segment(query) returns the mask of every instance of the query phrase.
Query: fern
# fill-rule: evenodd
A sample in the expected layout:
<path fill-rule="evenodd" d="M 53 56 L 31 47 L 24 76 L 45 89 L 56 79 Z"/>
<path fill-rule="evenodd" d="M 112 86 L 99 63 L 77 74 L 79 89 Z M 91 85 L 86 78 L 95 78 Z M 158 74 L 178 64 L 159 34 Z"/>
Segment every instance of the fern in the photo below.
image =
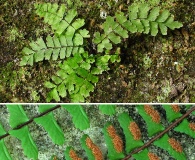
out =
<path fill-rule="evenodd" d="M 98 82 L 98 78 L 97 75 L 109 69 L 108 64 L 109 60 L 113 62 L 117 60 L 118 58 L 114 55 L 108 55 L 100 56 L 96 57 L 92 55 L 88 55 L 87 51 L 82 53 L 78 53 L 74 56 L 63 62 L 63 64 L 60 64 L 60 70 L 57 71 L 56 75 L 53 75 L 51 79 L 52 79 L 53 82 L 46 82 L 45 85 L 48 88 L 53 89 L 48 93 L 47 100 L 49 102 L 53 99 L 57 100 L 55 101 L 60 101 L 60 97 L 66 97 L 69 93 L 72 102 L 84 102 L 84 99 L 90 95 L 88 94 L 94 90 L 94 85 Z"/>
<path fill-rule="evenodd" d="M 51 60 L 57 60 L 58 58 L 62 59 L 66 59 L 65 58 L 80 52 L 84 50 L 83 47 L 83 43 L 84 43 L 83 39 L 89 37 L 88 32 L 87 30 L 80 30 L 79 33 L 72 33 L 68 30 L 65 34 L 66 35 L 55 36 L 51 37 L 49 34 L 46 39 L 46 44 L 42 38 L 40 38 L 35 42 L 31 42 L 30 44 L 31 48 L 28 48 L 26 47 L 22 50 L 25 55 L 27 55 L 23 57 L 21 62 L 20 65 L 23 66 L 28 64 L 32 66 L 34 62 L 38 62 L 40 61 L 53 59 Z"/>
<path fill-rule="evenodd" d="M 36 12 L 39 16 L 44 18 L 44 22 L 49 24 L 55 32 L 57 35 L 61 35 L 65 30 L 67 30 L 71 33 L 75 32 L 77 30 L 82 27 L 85 23 L 84 24 L 84 19 L 78 19 L 74 20 L 77 15 L 77 11 L 74 9 L 68 10 L 66 16 L 65 14 L 67 7 L 63 4 L 59 6 L 55 3 L 53 4 L 49 3 L 47 3 L 37 4 L 36 2 L 35 6 Z"/>
<path fill-rule="evenodd" d="M 114 55 L 110 55 L 113 43 L 118 44 L 122 42 L 121 38 L 129 38 L 129 33 L 134 33 L 138 32 L 148 34 L 150 33 L 152 36 L 156 36 L 159 28 L 163 35 L 167 35 L 167 28 L 173 29 L 182 27 L 181 22 L 174 21 L 173 17 L 167 9 L 161 12 L 159 7 L 151 8 L 146 4 L 132 5 L 128 7 L 128 15 L 122 12 L 117 12 L 114 17 L 108 16 L 102 26 L 104 33 L 95 32 L 93 41 L 97 46 L 97 51 L 102 52 L 106 49 L 104 55 L 100 54 L 90 53 L 86 50 L 90 47 L 84 47 L 88 45 L 86 38 L 89 38 L 92 34 L 87 30 L 82 28 L 85 24 L 84 19 L 78 18 L 78 12 L 74 9 L 68 9 L 63 3 L 62 5 L 47 3 L 35 3 L 36 14 L 44 18 L 44 22 L 50 25 L 53 31 L 52 35 L 49 35 L 44 38 L 39 38 L 35 41 L 30 42 L 30 47 L 24 47 L 22 51 L 24 55 L 20 63 L 20 66 L 28 65 L 33 66 L 34 62 L 38 62 L 46 60 L 63 60 L 60 62 L 59 69 L 56 74 L 52 76 L 50 81 L 45 82 L 45 87 L 51 89 L 47 95 L 46 100 L 48 103 L 52 100 L 61 101 L 61 98 L 68 97 L 70 98 L 72 102 L 84 102 L 86 97 L 87 97 L 94 91 L 94 87 L 98 81 L 98 75 L 105 71 L 109 70 L 109 63 L 120 62 L 119 53 L 120 48 L 117 48 Z"/>
<path fill-rule="evenodd" d="M 77 12 L 74 10 L 69 10 L 66 16 L 64 18 L 64 16 L 66 9 L 65 10 L 65 5 L 61 5 L 60 7 L 56 4 L 46 3 L 42 3 L 44 4 L 35 4 L 36 12 L 39 16 L 44 17 L 44 21 L 50 25 L 55 32 L 55 34 L 52 38 L 49 34 L 46 38 L 46 42 L 41 38 L 34 42 L 34 41 L 29 44 L 31 48 L 25 47 L 24 47 L 22 51 L 25 55 L 22 59 L 20 65 L 23 66 L 28 64 L 32 66 L 33 62 L 37 62 L 45 60 L 57 60 L 59 56 L 61 60 L 66 58 L 64 57 L 69 57 L 84 50 L 83 48 L 84 44 L 84 38 L 88 38 L 90 37 L 88 33 L 90 32 L 85 29 L 79 29 L 85 24 L 83 19 L 75 19 L 76 15 L 77 17 Z"/>
<path fill-rule="evenodd" d="M 147 124 L 146 129 L 149 140 L 144 140 L 142 135 L 143 131 L 138 118 L 133 119 L 138 116 L 131 116 L 125 111 L 119 114 L 116 114 L 116 110 L 125 107 L 118 107 L 111 105 L 98 106 L 100 108 L 110 115 L 117 115 L 119 123 L 123 131 L 124 139 L 121 138 L 119 132 L 121 130 L 115 128 L 115 122 L 108 122 L 102 127 L 108 151 L 107 155 L 104 155 L 99 146 L 95 144 L 92 138 L 84 132 L 81 138 L 81 147 L 84 149 L 89 160 L 98 159 L 107 159 L 114 160 L 123 159 L 125 160 L 133 157 L 138 160 L 143 159 L 150 159 L 155 158 L 159 159 L 160 154 L 152 153 L 149 146 L 153 143 L 153 147 L 159 147 L 168 152 L 169 156 L 179 160 L 183 160 L 187 159 L 183 148 L 178 139 L 168 131 L 172 129 L 182 134 L 186 134 L 194 138 L 195 132 L 193 118 L 194 120 L 195 106 L 190 106 L 188 110 L 186 106 L 185 112 L 180 112 L 180 107 L 176 105 L 158 107 L 165 111 L 166 115 L 164 120 L 161 119 L 163 118 L 157 110 L 151 106 L 147 105 L 137 105 L 136 107 L 137 113 L 145 123 L 151 125 L 155 131 L 150 130 Z M 82 106 L 78 105 L 64 105 L 58 106 L 46 104 L 42 105 L 39 105 L 39 115 L 29 119 L 24 111 L 23 106 L 14 104 L 16 105 L 6 105 L 10 115 L 9 123 L 12 128 L 10 131 L 6 132 L 2 125 L 0 123 L 0 158 L 6 160 L 11 160 L 12 159 L 8 151 L 4 142 L 4 138 L 10 135 L 19 139 L 22 143 L 22 148 L 24 149 L 24 153 L 28 158 L 37 159 L 38 155 L 38 151 L 35 143 L 29 131 L 29 127 L 27 125 L 33 122 L 43 127 L 46 131 L 54 144 L 63 145 L 65 138 L 62 129 L 54 117 L 52 112 L 60 108 L 67 110 L 71 115 L 76 128 L 84 131 L 91 126 L 90 125 L 89 119 Z M 81 159 L 73 148 L 69 146 L 70 147 L 63 148 L 66 159 L 71 160 L 76 159 Z M 155 125 L 160 125 L 167 118 L 168 125 L 163 124 L 164 129 L 155 129 Z M 169 121 L 168 115 L 172 117 L 176 114 L 180 116 L 170 121 Z M 113 113 L 110 113 L 111 109 Z"/>
<path fill-rule="evenodd" d="M 166 10 L 160 11 L 160 7 L 155 7 L 151 9 L 148 5 L 149 4 L 134 4 L 128 7 L 128 13 L 127 17 L 123 12 L 117 12 L 114 17 L 108 16 L 102 26 L 104 32 L 105 33 L 101 34 L 97 31 L 94 35 L 94 43 L 97 44 L 97 48 L 98 52 L 103 52 L 104 48 L 108 50 L 112 50 L 112 43 L 116 44 L 121 43 L 121 38 L 127 38 L 129 37 L 128 32 L 132 33 L 141 32 L 139 33 L 149 34 L 149 33 L 153 36 L 157 35 L 159 28 L 163 35 L 167 35 L 167 28 L 174 30 L 175 28 L 179 28 L 183 26 L 180 22 L 176 21 L 174 21 L 173 17 L 168 10 Z"/>

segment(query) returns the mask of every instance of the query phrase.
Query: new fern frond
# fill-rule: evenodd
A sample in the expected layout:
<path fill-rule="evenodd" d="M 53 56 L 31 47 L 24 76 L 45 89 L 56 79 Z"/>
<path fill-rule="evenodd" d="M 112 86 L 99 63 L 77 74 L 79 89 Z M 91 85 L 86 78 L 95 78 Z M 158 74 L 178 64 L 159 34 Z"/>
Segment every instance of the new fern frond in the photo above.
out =
<path fill-rule="evenodd" d="M 116 44 L 121 43 L 121 38 L 127 38 L 129 37 L 128 32 L 132 33 L 141 32 L 139 33 L 149 34 L 149 33 L 153 36 L 157 35 L 159 28 L 163 35 L 167 35 L 167 28 L 174 30 L 175 28 L 179 28 L 183 26 L 180 22 L 176 21 L 174 21 L 173 17 L 168 10 L 165 10 L 161 11 L 159 7 L 155 7 L 151 9 L 148 5 L 149 4 L 134 4 L 128 7 L 128 14 L 126 15 L 122 12 L 117 12 L 114 17 L 108 16 L 102 26 L 104 32 L 105 33 L 101 34 L 97 31 L 94 35 L 94 43 L 97 44 L 97 48 L 98 52 L 103 52 L 104 48 L 108 50 L 112 50 L 112 43 Z"/>
<path fill-rule="evenodd" d="M 12 160 L 3 138 L 10 136 L 15 137 L 21 141 L 24 153 L 29 159 L 31 158 L 35 160 L 38 158 L 38 150 L 29 130 L 30 126 L 26 126 L 33 122 L 43 127 L 48 134 L 54 144 L 63 145 L 62 151 L 63 150 L 65 158 L 69 160 L 81 160 L 76 151 L 73 147 L 69 146 L 64 147 L 65 139 L 61 124 L 57 124 L 58 116 L 54 118 L 53 111 L 61 108 L 67 110 L 72 117 L 72 120 L 76 128 L 83 131 L 80 140 L 82 149 L 84 149 L 89 160 L 102 160 L 106 159 L 113 160 L 126 160 L 133 157 L 137 160 L 147 159 L 150 160 L 154 158 L 157 159 L 163 158 L 160 153 L 153 153 L 151 150 L 150 145 L 161 148 L 166 151 L 169 156 L 175 159 L 180 160 L 188 159 L 184 147 L 177 137 L 178 133 L 187 135 L 195 140 L 195 126 L 194 122 L 195 108 L 193 105 L 187 109 L 184 105 L 181 113 L 180 111 L 181 107 L 177 105 L 163 106 L 158 106 L 161 111 L 165 111 L 165 115 L 162 116 L 154 106 L 146 105 L 128 106 L 129 111 L 124 111 L 119 114 L 115 111 L 121 107 L 119 106 L 108 105 L 100 106 L 99 107 L 101 113 L 102 111 L 110 116 L 116 115 L 118 117 L 116 121 L 108 122 L 111 117 L 105 120 L 106 124 L 102 127 L 104 138 L 107 149 L 103 152 L 98 145 L 94 144 L 100 139 L 97 138 L 95 142 L 85 131 L 90 128 L 90 122 L 85 110 L 90 108 L 79 105 L 64 105 L 58 106 L 46 104 L 39 105 L 39 114 L 29 120 L 22 105 L 6 105 L 10 115 L 9 118 L 9 124 L 12 129 L 6 132 L 0 122 L 0 159 L 7 160 Z M 136 115 L 129 115 L 130 111 L 136 110 Z M 169 116 L 175 118 L 170 120 Z M 138 114 L 141 118 L 136 118 Z M 119 122 L 120 126 L 115 126 Z M 166 121 L 167 124 L 161 121 Z M 120 136 L 123 135 L 123 140 Z M 91 117 L 95 116 L 93 113 Z M 149 127 L 153 128 L 152 131 Z"/>

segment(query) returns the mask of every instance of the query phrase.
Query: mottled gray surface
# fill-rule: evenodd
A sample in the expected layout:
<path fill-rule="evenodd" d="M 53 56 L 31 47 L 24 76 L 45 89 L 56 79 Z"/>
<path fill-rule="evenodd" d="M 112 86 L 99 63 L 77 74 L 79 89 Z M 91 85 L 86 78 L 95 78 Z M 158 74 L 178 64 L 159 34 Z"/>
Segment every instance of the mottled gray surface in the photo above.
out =
<path fill-rule="evenodd" d="M 146 125 L 140 125 L 143 123 L 140 118 L 136 111 L 133 107 L 129 106 L 123 106 L 117 107 L 117 114 L 114 116 L 107 116 L 100 113 L 97 106 L 83 106 L 90 120 L 90 128 L 83 131 L 75 128 L 72 122 L 71 117 L 65 109 L 61 108 L 58 109 L 53 112 L 58 124 L 62 129 L 64 133 L 66 141 L 64 145 L 60 146 L 53 144 L 51 140 L 48 135 L 42 127 L 33 122 L 29 125 L 29 129 L 34 140 L 38 148 L 39 152 L 38 156 L 39 160 L 46 160 L 50 159 L 52 155 L 56 155 L 59 160 L 64 160 L 64 151 L 67 146 L 73 146 L 79 155 L 85 159 L 87 159 L 85 153 L 81 147 L 80 140 L 83 134 L 88 134 L 91 138 L 101 149 L 104 155 L 106 155 L 106 147 L 103 136 L 102 129 L 106 122 L 112 122 L 119 134 L 123 137 L 122 130 L 121 130 L 117 121 L 117 115 L 123 112 L 126 112 L 130 114 L 132 118 L 136 120 L 140 126 L 142 131 L 146 131 Z M 195 140 L 186 135 L 170 131 L 169 135 L 174 137 L 180 141 L 187 156 L 189 160 L 195 160 Z M 4 139 L 7 147 L 10 153 L 14 160 L 29 160 L 24 155 L 20 142 L 13 137 L 9 136 Z M 0 122 L 7 131 L 11 129 L 8 122 L 9 114 L 5 106 L 0 106 Z M 160 156 L 164 160 L 174 160 L 168 154 L 167 152 L 160 149 L 152 145 L 148 149 Z M 38 107 L 34 105 L 30 105 L 28 106 L 24 106 L 24 109 L 28 117 L 31 118 L 38 114 Z M 143 138 L 145 142 L 148 141 L 146 132 L 142 134 Z M 168 125 L 165 119 L 161 121 L 164 125 Z M 161 114 L 163 118 L 163 113 L 161 113 Z"/>

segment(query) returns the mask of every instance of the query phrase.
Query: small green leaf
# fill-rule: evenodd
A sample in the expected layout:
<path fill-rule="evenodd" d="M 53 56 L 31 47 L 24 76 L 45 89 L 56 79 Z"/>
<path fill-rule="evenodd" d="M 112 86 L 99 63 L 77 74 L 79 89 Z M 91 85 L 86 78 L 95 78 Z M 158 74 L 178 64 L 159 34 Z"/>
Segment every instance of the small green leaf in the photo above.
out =
<path fill-rule="evenodd" d="M 49 34 L 46 39 L 47 43 L 47 47 L 54 47 L 53 39 Z"/>
<path fill-rule="evenodd" d="M 175 21 L 170 23 L 166 23 L 164 24 L 172 30 L 174 30 L 176 28 L 180 28 L 184 25 L 183 24 L 177 21 Z"/>
<path fill-rule="evenodd" d="M 23 109 L 22 105 L 12 104 L 8 104 L 6 105 L 9 112 L 10 113 L 9 122 L 12 128 L 18 127 L 17 126 L 22 124 L 23 123 L 27 122 L 29 120 L 24 110 Z"/>
<path fill-rule="evenodd" d="M 58 91 L 60 96 L 62 97 L 66 97 L 67 94 L 65 86 L 62 82 L 57 88 Z"/>
<path fill-rule="evenodd" d="M 53 113 L 50 113 L 46 115 L 38 118 L 35 118 L 34 120 L 36 123 L 41 125 L 46 130 L 53 142 L 54 143 L 60 145 L 62 145 L 64 142 L 65 141 L 63 132 L 59 126 L 54 118 Z"/>
<path fill-rule="evenodd" d="M 55 88 L 56 86 L 56 85 L 48 81 L 47 80 L 44 84 L 45 87 L 48 88 Z"/>
<path fill-rule="evenodd" d="M 81 37 L 88 38 L 90 37 L 89 32 L 88 30 L 84 29 L 80 30 L 79 29 L 79 33 L 83 36 Z"/>
<path fill-rule="evenodd" d="M 151 34 L 152 36 L 156 36 L 158 32 L 158 23 L 156 22 L 150 22 L 151 28 Z"/>
<path fill-rule="evenodd" d="M 90 148 L 88 143 L 88 146 L 87 144 L 87 140 L 86 142 L 87 138 L 89 140 L 90 139 L 88 135 L 84 134 L 86 135 L 83 135 L 80 141 L 81 141 L 82 146 L 84 149 L 89 160 L 96 160 L 97 159 L 94 154 L 92 149 L 96 147 L 93 146 L 93 148 Z M 96 154 L 100 156 L 97 158 L 102 159 L 100 157 L 102 154 L 100 150 L 97 150 L 100 148 L 96 148 Z M 90 142 L 94 144 L 92 145 L 95 145 L 92 141 Z"/>
<path fill-rule="evenodd" d="M 43 50 L 41 50 L 35 53 L 34 54 L 34 61 L 36 62 L 43 61 L 44 57 L 44 52 L 46 51 Z"/>
<path fill-rule="evenodd" d="M 24 154 L 30 159 L 31 158 L 35 160 L 39 159 L 38 158 L 38 151 L 37 147 L 30 134 L 29 130 L 27 126 L 23 127 L 22 128 L 17 130 L 13 130 L 9 131 L 9 134 L 17 138 L 21 141 L 23 150 L 24 150 Z"/>
<path fill-rule="evenodd" d="M 60 77 L 53 75 L 51 79 L 56 83 L 54 84 L 58 84 L 57 85 L 61 83 L 62 81 L 62 79 Z"/>
<path fill-rule="evenodd" d="M 138 18 L 138 14 L 139 8 L 137 7 L 140 7 L 136 4 L 134 4 L 128 7 L 129 14 L 129 18 L 130 20 L 134 20 Z"/>
<path fill-rule="evenodd" d="M 77 30 L 83 26 L 85 24 L 84 19 L 77 19 L 72 23 L 72 27 L 73 26 L 75 30 Z"/>
<path fill-rule="evenodd" d="M 150 8 L 147 4 L 143 3 L 144 4 L 140 4 L 139 7 L 139 18 L 142 19 L 147 18 L 149 10 L 150 10 Z"/>
<path fill-rule="evenodd" d="M 145 149 L 136 154 L 134 154 L 131 156 L 137 160 L 150 160 L 148 156 L 148 151 L 149 150 Z"/>
<path fill-rule="evenodd" d="M 100 111 L 104 114 L 108 115 L 112 115 L 116 113 L 115 108 L 117 107 L 114 105 L 108 105 L 104 104 L 106 105 L 102 104 L 98 106 Z"/>
<path fill-rule="evenodd" d="M 24 53 L 26 54 L 24 55 L 28 55 L 36 53 L 32 50 L 26 47 L 24 47 L 22 51 Z"/>
<path fill-rule="evenodd" d="M 115 35 L 114 33 L 110 33 L 108 36 L 108 37 L 113 43 L 117 44 L 121 42 L 121 41 L 120 37 Z"/>
<path fill-rule="evenodd" d="M 90 124 L 89 126 L 89 120 L 86 114 L 81 105 L 60 105 L 64 108 L 70 113 L 73 119 L 73 122 L 76 128 L 80 128 L 78 129 L 83 130 L 89 128 Z"/>
<path fill-rule="evenodd" d="M 167 35 L 167 28 L 165 24 L 161 23 L 159 23 L 159 27 L 161 31 L 162 35 Z"/>
<path fill-rule="evenodd" d="M 171 122 L 177 118 L 181 117 L 183 115 L 179 112 L 175 112 L 171 106 L 172 105 L 162 105 L 166 112 L 166 115 L 169 122 Z"/>
<path fill-rule="evenodd" d="M 144 105 L 137 105 L 136 108 L 137 108 L 139 113 L 145 121 L 147 125 L 149 137 L 150 137 L 156 134 L 157 133 L 158 133 L 163 130 L 164 130 L 164 128 L 162 124 L 160 123 L 158 123 L 154 122 L 150 115 L 147 114 L 144 108 Z"/>
<path fill-rule="evenodd" d="M 0 152 L 1 150 L 0 156 L 2 160 L 12 160 L 12 159 L 7 149 L 3 140 L 0 140 Z"/>
<path fill-rule="evenodd" d="M 157 18 L 156 21 L 159 22 L 165 22 L 168 18 L 170 16 L 170 12 L 167 10 L 163 10 L 161 14 L 160 12 L 160 14 Z"/>
<path fill-rule="evenodd" d="M 73 41 L 75 46 L 82 45 L 83 43 L 83 38 L 80 34 L 76 33 Z"/>
<path fill-rule="evenodd" d="M 60 101 L 60 97 L 59 96 L 56 88 L 54 88 L 48 93 L 46 101 L 49 102 L 53 99 L 57 101 Z"/>
<path fill-rule="evenodd" d="M 23 56 L 21 61 L 20 62 L 20 66 L 24 66 L 27 65 L 29 60 L 31 56 Z"/>
<path fill-rule="evenodd" d="M 6 160 L 12 160 L 12 159 L 5 145 L 4 140 L 0 140 L 0 152 L 1 150 L 0 155 L 1 159 Z M 6 133 L 2 125 L 0 123 L 0 136 L 5 135 L 3 134 L 7 134 Z"/>
<path fill-rule="evenodd" d="M 174 130 L 179 132 L 184 133 L 192 137 L 193 138 L 195 138 L 195 131 L 190 128 L 190 124 L 185 118 L 178 126 L 174 128 Z"/>
<path fill-rule="evenodd" d="M 143 143 L 141 139 L 142 138 L 141 136 L 139 140 L 137 139 L 135 140 L 131 132 L 130 131 L 129 127 L 130 125 L 133 121 L 134 120 L 130 117 L 129 116 L 127 113 L 123 113 L 119 115 L 118 120 L 120 124 L 120 125 L 122 128 L 125 135 L 126 147 L 126 153 L 128 153 L 132 151 L 134 149 L 143 145 Z"/>
<path fill-rule="evenodd" d="M 186 157 L 183 151 L 181 152 L 179 152 L 172 148 L 172 147 L 169 142 L 169 138 L 167 134 L 166 134 L 158 140 L 156 141 L 154 141 L 154 145 L 155 145 L 167 151 L 168 151 L 168 152 L 171 156 L 177 160 L 186 160 Z"/>
<path fill-rule="evenodd" d="M 160 8 L 158 7 L 154 7 L 150 12 L 150 13 L 147 19 L 150 21 L 156 21 L 157 17 L 158 17 L 160 12 Z"/>
<path fill-rule="evenodd" d="M 103 131 L 103 132 L 106 144 L 108 149 L 108 153 L 107 155 L 109 160 L 116 160 L 124 158 L 125 156 L 122 151 L 117 150 L 114 145 L 113 141 L 113 137 L 110 136 L 108 130 L 108 128 L 112 127 L 113 129 L 113 126 L 109 123 L 108 123 L 104 126 Z M 116 132 L 115 134 L 117 134 Z"/>
<path fill-rule="evenodd" d="M 65 18 L 66 21 L 70 24 L 72 21 L 77 15 L 77 11 L 74 9 L 70 9 L 72 10 L 69 10 Z"/>

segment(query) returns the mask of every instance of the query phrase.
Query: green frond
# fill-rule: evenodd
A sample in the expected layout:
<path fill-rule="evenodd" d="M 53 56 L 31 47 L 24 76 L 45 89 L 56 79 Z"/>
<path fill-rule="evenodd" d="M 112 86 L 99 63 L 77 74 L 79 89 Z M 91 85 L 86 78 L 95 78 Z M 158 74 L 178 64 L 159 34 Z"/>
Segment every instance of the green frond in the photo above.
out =
<path fill-rule="evenodd" d="M 51 89 L 47 97 L 48 102 L 55 98 L 56 101 L 60 101 L 60 97 L 65 97 L 69 94 L 72 101 L 73 102 L 84 102 L 85 98 L 89 96 L 89 93 L 93 91 L 94 89 L 94 85 L 98 82 L 98 78 L 97 75 L 109 69 L 108 65 L 108 61 L 112 58 L 114 57 L 114 61 L 118 59 L 114 55 L 110 55 L 98 56 L 97 58 L 93 55 L 88 55 L 88 52 L 78 53 L 68 59 L 61 64 L 60 65 L 60 70 L 58 70 L 56 74 L 51 77 L 52 82 L 47 81 L 44 86 Z"/>
<path fill-rule="evenodd" d="M 77 15 L 77 11 L 74 9 L 68 10 L 67 12 L 67 7 L 63 4 L 59 6 L 55 2 L 54 4 L 48 3 L 43 3 L 37 4 L 36 2 L 35 6 L 36 12 L 40 17 L 44 17 L 44 22 L 49 24 L 51 26 L 52 30 L 54 30 L 57 35 L 61 35 L 64 31 L 71 27 L 75 30 L 77 30 L 83 26 L 84 24 L 84 20 L 82 19 L 78 19 L 74 20 Z"/>
<path fill-rule="evenodd" d="M 182 116 L 183 115 L 179 112 L 180 110 L 178 105 L 178 111 L 174 110 L 173 106 L 171 105 L 162 105 L 164 108 L 166 112 L 166 116 L 169 122 L 171 122 L 176 119 Z"/>
<path fill-rule="evenodd" d="M 77 33 L 75 34 L 73 28 L 73 33 L 68 32 L 67 31 L 65 35 L 55 36 L 51 37 L 49 34 L 46 39 L 46 43 L 44 42 L 42 38 L 40 38 L 35 42 L 31 42 L 30 44 L 31 48 L 28 48 L 26 47 L 22 50 L 25 55 L 22 58 L 20 65 L 23 66 L 28 64 L 32 66 L 34 62 L 38 62 L 40 61 L 53 59 L 51 60 L 57 60 L 58 58 L 62 59 L 66 59 L 65 58 L 80 52 L 84 50 L 83 48 L 84 38 L 88 38 L 89 37 L 88 32 L 87 30 L 80 30 L 80 33 L 82 34 Z"/>
<path fill-rule="evenodd" d="M 128 7 L 128 15 L 126 15 L 122 12 L 117 12 L 114 17 L 108 16 L 102 26 L 104 32 L 105 33 L 101 34 L 97 31 L 94 35 L 94 43 L 97 44 L 97 51 L 103 53 L 104 49 L 111 50 L 112 48 L 112 43 L 117 44 L 122 42 L 121 38 L 126 38 L 130 37 L 128 32 L 133 33 L 139 32 L 140 33 L 149 34 L 149 33 L 153 36 L 157 35 L 160 29 L 162 35 L 167 35 L 167 29 L 169 28 L 173 30 L 176 28 L 179 28 L 183 26 L 180 22 L 176 21 L 174 21 L 173 17 L 169 11 L 167 10 L 160 11 L 160 7 L 155 7 L 151 9 L 151 7 L 146 4 L 132 4 L 132 5 Z"/>
<path fill-rule="evenodd" d="M 0 155 L 1 159 L 8 160 L 12 160 L 12 159 L 7 149 L 3 140 L 0 140 L 0 148 L 1 154 Z"/>
<path fill-rule="evenodd" d="M 146 160 L 150 160 L 148 156 L 148 152 L 149 153 L 147 149 L 146 149 L 142 150 L 142 151 L 138 153 L 133 155 L 133 159 L 134 158 L 137 160 L 144 160 L 142 159 Z"/>

